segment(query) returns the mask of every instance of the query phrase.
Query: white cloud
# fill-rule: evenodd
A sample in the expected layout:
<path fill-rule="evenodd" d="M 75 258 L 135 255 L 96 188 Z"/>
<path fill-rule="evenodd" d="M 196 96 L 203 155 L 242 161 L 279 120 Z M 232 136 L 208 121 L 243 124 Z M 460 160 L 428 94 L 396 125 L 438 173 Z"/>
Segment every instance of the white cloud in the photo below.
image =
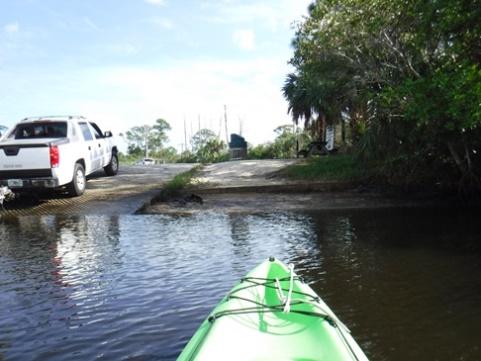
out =
<path fill-rule="evenodd" d="M 167 0 L 145 0 L 145 2 L 150 4 L 155 5 L 163 6 L 167 4 Z"/>
<path fill-rule="evenodd" d="M 249 23 L 266 23 L 275 28 L 277 22 L 276 18 L 276 12 L 269 5 L 264 4 L 260 1 L 256 1 L 255 3 L 239 2 L 233 1 L 235 2 L 214 2 L 204 3 L 203 8 L 210 13 L 209 14 L 208 19 L 213 22 L 234 24 Z M 274 6 L 279 5 L 277 1 L 273 2 Z"/>
<path fill-rule="evenodd" d="M 204 7 L 211 10 L 212 14 L 209 18 L 210 21 L 233 24 L 244 24 L 248 23 L 253 24 L 266 24 L 271 30 L 276 31 L 280 28 L 288 27 L 292 22 L 299 19 L 299 14 L 307 14 L 307 7 L 315 0 L 260 0 L 248 1 L 244 0 L 236 1 L 224 1 L 211 1 L 204 4 Z"/>
<path fill-rule="evenodd" d="M 19 24 L 17 23 L 10 23 L 12 24 L 7 24 L 4 28 L 7 33 L 10 34 L 18 33 L 20 29 L 19 28 Z"/>
<path fill-rule="evenodd" d="M 239 48 L 246 50 L 253 50 L 255 47 L 255 34 L 253 30 L 249 29 L 242 29 L 244 30 L 239 30 L 235 31 L 233 36 L 234 42 Z"/>

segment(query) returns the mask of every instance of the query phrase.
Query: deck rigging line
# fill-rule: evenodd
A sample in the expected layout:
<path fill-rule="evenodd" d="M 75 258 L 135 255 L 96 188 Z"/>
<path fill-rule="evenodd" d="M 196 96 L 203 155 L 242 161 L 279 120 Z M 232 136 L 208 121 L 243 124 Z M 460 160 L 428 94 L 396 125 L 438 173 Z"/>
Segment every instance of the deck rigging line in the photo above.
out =
<path fill-rule="evenodd" d="M 241 278 L 241 284 L 245 284 L 226 295 L 226 302 L 233 299 L 236 299 L 252 303 L 253 307 L 246 307 L 218 312 L 208 317 L 209 327 L 204 335 L 191 355 L 189 360 L 194 360 L 197 354 L 210 332 L 215 321 L 222 317 L 249 314 L 255 314 L 261 312 L 270 312 L 275 313 L 279 312 L 286 313 L 290 312 L 303 315 L 322 318 L 335 328 L 343 341 L 348 348 L 355 359 L 359 359 L 345 336 L 344 332 L 350 333 L 350 330 L 333 314 L 324 310 L 320 303 L 321 300 L 319 296 L 299 291 L 293 290 L 293 286 L 294 280 L 305 283 L 302 278 L 294 274 L 293 270 L 294 266 L 289 263 L 290 274 L 288 277 L 280 278 L 271 278 L 245 277 Z M 237 293 L 255 287 L 260 287 L 276 289 L 280 303 L 271 305 L 237 295 Z M 320 310 L 320 312 L 309 311 L 292 309 L 291 306 L 301 305 L 302 304 L 309 304 Z M 289 281 L 289 288 L 282 287 L 281 282 Z M 307 299 L 297 298 L 292 298 L 293 293 L 296 296 L 301 296 Z M 287 297 L 283 295 L 287 291 Z"/>

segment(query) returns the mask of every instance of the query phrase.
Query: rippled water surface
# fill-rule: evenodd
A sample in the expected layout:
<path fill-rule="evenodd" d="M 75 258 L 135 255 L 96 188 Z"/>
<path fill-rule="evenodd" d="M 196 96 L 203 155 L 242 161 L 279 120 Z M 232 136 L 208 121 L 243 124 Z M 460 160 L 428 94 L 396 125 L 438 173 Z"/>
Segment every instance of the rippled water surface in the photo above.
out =
<path fill-rule="evenodd" d="M 286 262 L 294 262 L 296 268 L 348 326 L 371 360 L 481 360 L 481 266 L 480 225 L 478 217 L 416 209 L 412 210 L 385 210 L 308 213 L 285 213 L 228 215 L 223 213 L 180 216 L 163 215 L 106 217 L 93 216 L 77 217 L 48 216 L 14 218 L 0 221 L 0 360 L 174 360 L 202 321 L 227 291 L 245 274 L 264 259 L 272 255 Z"/>

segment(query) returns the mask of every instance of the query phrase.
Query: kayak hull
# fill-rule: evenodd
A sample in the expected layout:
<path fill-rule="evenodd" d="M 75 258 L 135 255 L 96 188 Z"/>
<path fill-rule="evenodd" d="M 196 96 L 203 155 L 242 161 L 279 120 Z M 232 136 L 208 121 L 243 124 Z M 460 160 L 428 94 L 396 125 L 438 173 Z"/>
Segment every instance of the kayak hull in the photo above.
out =
<path fill-rule="evenodd" d="M 179 356 L 178 361 L 191 360 L 299 360 L 307 361 L 316 360 L 367 360 L 367 358 L 345 327 L 317 294 L 294 273 L 293 269 L 271 257 L 252 270 L 227 294 L 202 324 Z"/>

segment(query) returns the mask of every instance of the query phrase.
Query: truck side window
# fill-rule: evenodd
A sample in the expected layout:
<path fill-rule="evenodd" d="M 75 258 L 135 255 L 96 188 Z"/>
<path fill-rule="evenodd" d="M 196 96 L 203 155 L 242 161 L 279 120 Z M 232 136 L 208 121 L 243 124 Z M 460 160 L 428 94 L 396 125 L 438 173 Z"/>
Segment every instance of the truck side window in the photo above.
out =
<path fill-rule="evenodd" d="M 90 123 L 91 128 L 93 133 L 94 133 L 95 138 L 98 139 L 103 138 L 103 137 L 99 131 L 98 127 L 93 126 L 93 123 Z"/>
<path fill-rule="evenodd" d="M 93 137 L 91 132 L 90 131 L 88 124 L 84 122 L 80 123 L 79 124 L 79 125 L 81 129 L 83 136 L 85 140 L 85 141 L 89 141 L 93 140 Z"/>

